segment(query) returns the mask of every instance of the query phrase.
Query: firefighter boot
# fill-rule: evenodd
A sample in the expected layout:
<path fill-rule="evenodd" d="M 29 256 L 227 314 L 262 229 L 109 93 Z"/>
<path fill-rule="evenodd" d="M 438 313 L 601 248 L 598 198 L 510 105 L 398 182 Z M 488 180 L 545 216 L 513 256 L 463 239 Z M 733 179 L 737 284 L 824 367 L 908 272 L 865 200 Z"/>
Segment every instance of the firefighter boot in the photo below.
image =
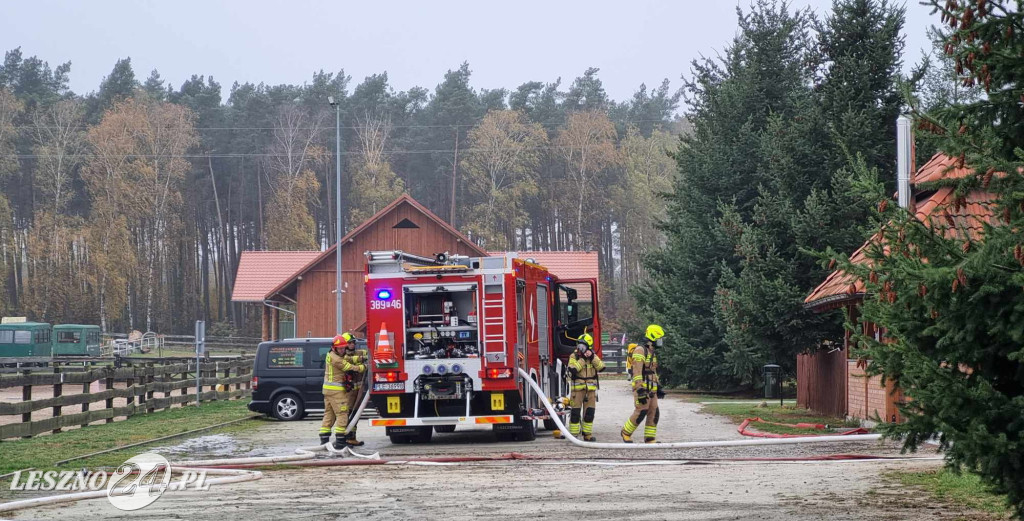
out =
<path fill-rule="evenodd" d="M 340 432 L 335 434 L 335 439 L 332 447 L 336 450 L 342 450 L 347 446 L 345 438 L 343 433 Z"/>
<path fill-rule="evenodd" d="M 322 433 L 319 435 L 320 445 L 324 445 L 330 441 L 330 433 L 326 434 Z"/>
<path fill-rule="evenodd" d="M 587 442 L 596 442 L 596 438 L 594 435 L 590 434 L 584 434 L 584 436 L 583 440 Z"/>
<path fill-rule="evenodd" d="M 364 442 L 356 439 L 356 434 L 354 430 L 347 434 L 345 439 L 345 443 L 350 447 L 356 447 L 363 446 Z"/>
<path fill-rule="evenodd" d="M 623 431 L 620 431 L 620 435 L 624 443 L 632 443 L 631 435 L 626 433 L 623 429 Z"/>

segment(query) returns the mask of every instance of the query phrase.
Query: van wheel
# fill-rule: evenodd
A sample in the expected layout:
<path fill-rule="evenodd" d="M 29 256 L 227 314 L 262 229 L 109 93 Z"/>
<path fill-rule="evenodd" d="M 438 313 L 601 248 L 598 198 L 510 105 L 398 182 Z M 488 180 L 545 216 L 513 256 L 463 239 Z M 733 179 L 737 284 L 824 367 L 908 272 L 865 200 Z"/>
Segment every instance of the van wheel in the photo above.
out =
<path fill-rule="evenodd" d="M 273 402 L 271 409 L 273 416 L 279 420 L 284 421 L 292 421 L 301 419 L 305 413 L 304 407 L 301 400 L 297 395 L 289 393 L 279 395 Z"/>
<path fill-rule="evenodd" d="M 433 428 L 438 433 L 451 433 L 456 431 L 456 425 L 438 425 Z"/>

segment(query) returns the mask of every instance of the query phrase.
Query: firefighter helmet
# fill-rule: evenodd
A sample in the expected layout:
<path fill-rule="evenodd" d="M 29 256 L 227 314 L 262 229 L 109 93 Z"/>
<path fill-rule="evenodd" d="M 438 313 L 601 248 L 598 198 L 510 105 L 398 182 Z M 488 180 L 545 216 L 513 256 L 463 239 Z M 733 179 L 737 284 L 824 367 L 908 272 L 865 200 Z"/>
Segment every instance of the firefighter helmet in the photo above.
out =
<path fill-rule="evenodd" d="M 585 333 L 577 339 L 578 340 L 578 344 L 582 345 L 586 345 L 588 348 L 593 346 L 594 343 L 593 338 L 590 334 Z"/>
<path fill-rule="evenodd" d="M 352 339 L 352 335 L 347 332 L 341 334 L 334 337 L 332 344 L 333 347 L 345 347 L 350 343 Z"/>
<path fill-rule="evenodd" d="M 662 327 L 658 325 L 651 324 L 647 328 L 645 333 L 645 337 L 653 342 L 663 337 L 665 333 Z"/>

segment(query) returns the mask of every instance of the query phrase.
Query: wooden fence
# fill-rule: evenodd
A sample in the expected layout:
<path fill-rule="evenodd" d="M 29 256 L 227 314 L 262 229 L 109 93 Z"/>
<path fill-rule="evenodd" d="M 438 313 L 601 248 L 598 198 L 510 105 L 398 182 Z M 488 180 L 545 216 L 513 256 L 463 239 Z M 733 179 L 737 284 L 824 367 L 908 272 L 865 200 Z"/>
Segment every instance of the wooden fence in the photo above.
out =
<path fill-rule="evenodd" d="M 107 360 L 75 360 L 76 366 L 53 362 L 50 367 L 27 368 L 16 374 L 0 374 L 0 390 L 21 387 L 21 401 L 0 403 L 0 439 L 34 436 L 46 432 L 58 433 L 64 427 L 83 426 L 102 420 L 109 424 L 117 418 L 128 417 L 196 402 L 242 398 L 250 394 L 253 358 L 241 358 L 202 361 L 197 368 L 195 359 L 137 359 L 119 359 L 116 367 Z M 33 399 L 33 387 L 52 386 L 52 397 Z M 33 412 L 51 408 L 52 418 L 32 420 Z M 62 415 L 62 407 L 80 406 L 81 411 Z M 104 407 L 90 410 L 90 405 L 103 401 Z M 9 422 L 10 416 L 21 415 L 20 422 Z M 125 399 L 124 406 L 115 406 L 114 399 Z M 82 392 L 64 394 L 75 386 Z M 200 384 L 197 388 L 197 369 Z M 102 390 L 96 390 L 96 381 Z"/>
<path fill-rule="evenodd" d="M 797 355 L 797 404 L 820 414 L 843 418 L 847 415 L 847 350 L 836 350 L 831 352 L 823 350 Z"/>

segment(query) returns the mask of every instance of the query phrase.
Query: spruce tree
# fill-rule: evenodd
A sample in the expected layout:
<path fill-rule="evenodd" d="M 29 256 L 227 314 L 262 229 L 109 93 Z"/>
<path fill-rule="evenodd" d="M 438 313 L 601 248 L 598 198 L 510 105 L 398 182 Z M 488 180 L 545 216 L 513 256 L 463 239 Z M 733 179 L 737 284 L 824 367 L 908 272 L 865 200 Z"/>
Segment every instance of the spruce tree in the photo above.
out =
<path fill-rule="evenodd" d="M 663 227 L 667 240 L 666 247 L 650 255 L 645 263 L 652 277 L 634 292 L 639 306 L 651 320 L 664 326 L 670 335 L 663 360 L 673 380 L 701 387 L 728 387 L 744 380 L 725 358 L 728 350 L 727 330 L 714 314 L 716 291 L 722 274 L 739 268 L 740 256 L 720 223 L 725 208 L 740 221 L 753 216 L 758 195 L 761 134 L 777 114 L 793 114 L 799 102 L 792 93 L 807 89 L 809 77 L 810 17 L 806 11 L 791 12 L 785 4 L 761 0 L 748 12 L 739 12 L 740 33 L 720 59 L 693 62 L 693 78 L 686 84 L 693 134 L 683 138 L 675 156 L 679 171 L 671 194 L 667 196 L 668 214 Z"/>
<path fill-rule="evenodd" d="M 956 189 L 945 205 L 935 209 L 925 224 L 890 202 L 889 192 L 866 174 L 860 186 L 878 202 L 878 235 L 868 253 L 873 265 L 853 265 L 841 255 L 839 267 L 865 280 L 868 292 L 858 321 L 877 324 L 886 331 L 881 341 L 858 335 L 862 357 L 872 360 L 869 369 L 899 386 L 909 399 L 901 407 L 907 422 L 888 425 L 888 434 L 904 438 L 906 449 L 913 449 L 926 439 L 937 435 L 950 465 L 977 472 L 998 491 L 1007 493 L 1018 517 L 1024 516 L 1024 266 L 1024 175 L 1024 115 L 1020 107 L 1024 85 L 1024 35 L 1020 34 L 1021 8 L 1019 0 L 932 1 L 943 22 L 944 52 L 951 57 L 962 82 L 984 88 L 984 98 L 952 105 L 929 114 L 916 114 L 919 129 L 933 133 L 956 166 L 970 168 L 974 174 L 917 188 L 929 191 L 947 185 Z"/>

